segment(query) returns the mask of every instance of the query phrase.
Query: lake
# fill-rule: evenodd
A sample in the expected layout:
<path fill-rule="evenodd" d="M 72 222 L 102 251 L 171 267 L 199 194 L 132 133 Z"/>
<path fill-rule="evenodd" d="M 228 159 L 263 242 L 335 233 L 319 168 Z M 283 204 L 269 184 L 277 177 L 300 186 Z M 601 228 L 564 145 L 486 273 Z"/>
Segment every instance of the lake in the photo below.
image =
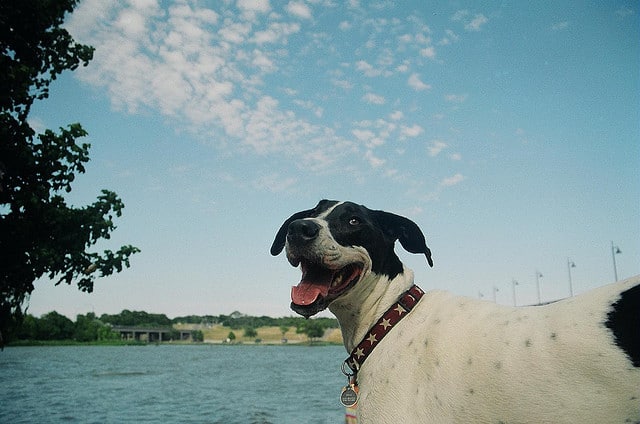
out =
<path fill-rule="evenodd" d="M 0 354 L 0 423 L 210 423 L 266 424 L 271 423 L 344 423 L 344 410 L 339 401 L 340 388 L 347 382 L 339 368 L 347 354 L 342 346 L 182 345 L 163 345 L 139 346 L 8 347 Z"/>

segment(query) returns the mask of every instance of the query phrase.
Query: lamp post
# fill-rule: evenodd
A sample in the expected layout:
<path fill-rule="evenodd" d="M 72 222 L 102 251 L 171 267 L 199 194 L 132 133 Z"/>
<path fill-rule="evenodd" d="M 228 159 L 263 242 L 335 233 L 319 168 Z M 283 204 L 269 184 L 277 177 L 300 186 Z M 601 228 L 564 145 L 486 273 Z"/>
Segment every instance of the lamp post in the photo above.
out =
<path fill-rule="evenodd" d="M 568 271 L 569 283 L 570 297 L 573 297 L 572 278 L 571 272 L 571 268 L 575 268 L 576 266 L 574 262 L 569 258 L 567 260 Z"/>
<path fill-rule="evenodd" d="M 512 279 L 512 287 L 513 301 L 513 305 L 516 306 L 516 287 L 519 283 L 514 279 Z"/>
<path fill-rule="evenodd" d="M 614 271 L 615 281 L 618 281 L 618 277 L 617 270 L 615 255 L 617 254 L 621 254 L 622 252 L 618 246 L 614 246 L 613 241 L 611 241 L 611 248 L 613 264 Z"/>
<path fill-rule="evenodd" d="M 500 290 L 495 286 L 493 286 L 493 299 L 494 303 L 498 303 L 496 301 L 496 293 Z"/>
<path fill-rule="evenodd" d="M 538 304 L 541 304 L 541 294 L 540 289 L 539 278 L 543 277 L 543 276 L 537 269 L 535 272 L 536 284 L 537 292 Z"/>

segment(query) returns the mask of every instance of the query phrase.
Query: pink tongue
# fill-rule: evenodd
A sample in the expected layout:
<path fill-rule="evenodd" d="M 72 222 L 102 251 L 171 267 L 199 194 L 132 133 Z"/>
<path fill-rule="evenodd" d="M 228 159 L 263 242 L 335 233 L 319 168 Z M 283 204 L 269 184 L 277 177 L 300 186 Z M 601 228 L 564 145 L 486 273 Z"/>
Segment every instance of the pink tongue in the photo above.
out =
<path fill-rule="evenodd" d="M 302 280 L 297 286 L 293 286 L 291 292 L 291 297 L 294 304 L 301 305 L 309 305 L 316 301 L 320 295 L 324 297 L 328 295 L 330 283 L 328 284 L 320 284 Z"/>

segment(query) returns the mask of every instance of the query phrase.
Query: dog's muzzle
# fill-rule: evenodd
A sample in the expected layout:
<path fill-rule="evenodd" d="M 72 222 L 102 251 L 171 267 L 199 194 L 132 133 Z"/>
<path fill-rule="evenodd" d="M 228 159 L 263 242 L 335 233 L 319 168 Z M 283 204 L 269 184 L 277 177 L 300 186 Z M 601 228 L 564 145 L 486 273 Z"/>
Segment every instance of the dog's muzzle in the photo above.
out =
<path fill-rule="evenodd" d="M 296 286 L 292 287 L 291 296 L 292 301 L 291 308 L 298 314 L 309 317 L 327 308 L 331 301 L 338 297 L 355 285 L 362 275 L 364 267 L 363 263 L 345 263 L 340 260 L 341 255 L 336 245 L 323 246 L 319 239 L 322 228 L 318 223 L 308 219 L 300 219 L 292 222 L 289 226 L 287 236 L 287 258 L 294 267 L 300 265 L 302 273 L 301 282 Z"/>

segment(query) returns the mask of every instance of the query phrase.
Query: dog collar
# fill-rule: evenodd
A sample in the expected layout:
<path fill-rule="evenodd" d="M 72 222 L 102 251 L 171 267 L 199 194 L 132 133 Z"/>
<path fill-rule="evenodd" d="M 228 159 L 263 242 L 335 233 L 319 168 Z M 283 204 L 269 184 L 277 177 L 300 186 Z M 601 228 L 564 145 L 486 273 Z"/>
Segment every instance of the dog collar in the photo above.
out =
<path fill-rule="evenodd" d="M 354 377 L 364 362 L 373 350 L 398 322 L 402 320 L 415 306 L 424 294 L 424 291 L 414 284 L 410 289 L 403 293 L 397 302 L 389 308 L 369 331 L 365 337 L 352 351 L 350 355 L 344 362 L 342 368 L 343 373 L 349 377 Z M 345 365 L 353 372 L 351 373 L 345 370 Z"/>

